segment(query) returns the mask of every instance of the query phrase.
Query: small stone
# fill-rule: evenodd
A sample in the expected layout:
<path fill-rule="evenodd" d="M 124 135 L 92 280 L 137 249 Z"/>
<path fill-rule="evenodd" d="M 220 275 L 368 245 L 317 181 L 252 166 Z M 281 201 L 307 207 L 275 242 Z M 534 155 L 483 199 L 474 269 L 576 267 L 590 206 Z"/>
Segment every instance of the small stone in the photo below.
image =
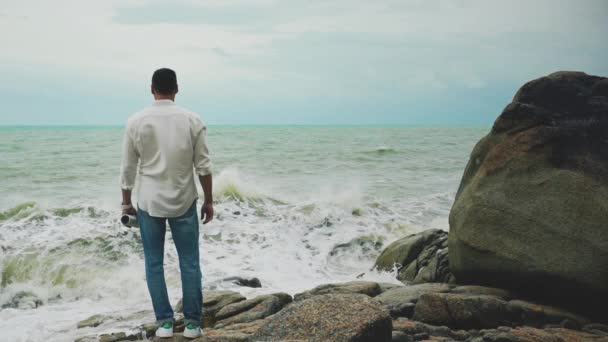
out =
<path fill-rule="evenodd" d="M 93 327 L 96 327 L 100 325 L 110 317 L 102 315 L 97 314 L 79 322 L 78 321 L 77 328 Z"/>

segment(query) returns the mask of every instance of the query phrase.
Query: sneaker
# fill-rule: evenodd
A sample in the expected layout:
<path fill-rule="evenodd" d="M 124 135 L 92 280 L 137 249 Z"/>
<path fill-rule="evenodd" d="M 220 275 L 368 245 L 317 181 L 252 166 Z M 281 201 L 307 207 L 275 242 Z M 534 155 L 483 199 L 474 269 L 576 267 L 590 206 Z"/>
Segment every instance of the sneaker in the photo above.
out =
<path fill-rule="evenodd" d="M 161 338 L 165 338 L 172 337 L 173 335 L 173 323 L 171 322 L 166 322 L 159 326 L 156 331 L 155 336 Z"/>
<path fill-rule="evenodd" d="M 199 326 L 195 324 L 191 323 L 188 323 L 185 327 L 183 334 L 184 337 L 189 338 L 195 338 L 201 336 L 201 330 Z"/>

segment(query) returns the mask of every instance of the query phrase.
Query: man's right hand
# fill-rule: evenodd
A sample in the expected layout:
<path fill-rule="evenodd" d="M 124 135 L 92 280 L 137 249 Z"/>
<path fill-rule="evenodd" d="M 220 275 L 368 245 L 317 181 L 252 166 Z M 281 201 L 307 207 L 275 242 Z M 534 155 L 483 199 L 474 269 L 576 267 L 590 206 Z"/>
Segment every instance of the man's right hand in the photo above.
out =
<path fill-rule="evenodd" d="M 212 202 L 210 203 L 204 203 L 202 207 L 201 208 L 201 219 L 204 219 L 203 224 L 206 224 L 212 220 L 214 215 L 213 203 Z"/>

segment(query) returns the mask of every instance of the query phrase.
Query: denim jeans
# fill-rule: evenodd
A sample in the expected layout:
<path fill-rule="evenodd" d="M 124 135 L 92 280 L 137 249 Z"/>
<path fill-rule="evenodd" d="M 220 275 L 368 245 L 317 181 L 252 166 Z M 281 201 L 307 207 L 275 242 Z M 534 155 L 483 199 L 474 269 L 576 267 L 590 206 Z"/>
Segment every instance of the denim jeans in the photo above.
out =
<path fill-rule="evenodd" d="M 166 225 L 168 219 L 173 240 L 175 244 L 179 259 L 182 287 L 184 320 L 185 324 L 192 323 L 200 326 L 202 313 L 202 277 L 199 260 L 199 225 L 196 207 L 196 199 L 183 216 L 169 218 L 154 217 L 138 207 L 137 218 L 139 223 L 145 258 L 145 270 L 147 284 L 152 301 L 157 322 L 160 326 L 167 321 L 174 322 L 174 313 L 169 301 L 165 280 L 163 262 Z"/>

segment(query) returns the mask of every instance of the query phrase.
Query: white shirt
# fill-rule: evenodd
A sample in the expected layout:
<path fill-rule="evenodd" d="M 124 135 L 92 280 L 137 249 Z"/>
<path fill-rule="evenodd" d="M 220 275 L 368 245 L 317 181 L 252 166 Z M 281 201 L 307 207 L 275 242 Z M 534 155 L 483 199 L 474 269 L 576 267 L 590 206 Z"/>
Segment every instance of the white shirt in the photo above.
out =
<path fill-rule="evenodd" d="M 152 105 L 135 114 L 128 119 L 124 136 L 120 180 L 122 189 L 130 190 L 134 187 L 136 174 L 140 174 L 137 201 L 139 207 L 155 217 L 175 217 L 183 215 L 198 196 L 193 174 L 206 175 L 211 173 L 211 164 L 206 139 L 206 127 L 197 114 L 179 106 L 169 99 L 154 101 Z"/>

